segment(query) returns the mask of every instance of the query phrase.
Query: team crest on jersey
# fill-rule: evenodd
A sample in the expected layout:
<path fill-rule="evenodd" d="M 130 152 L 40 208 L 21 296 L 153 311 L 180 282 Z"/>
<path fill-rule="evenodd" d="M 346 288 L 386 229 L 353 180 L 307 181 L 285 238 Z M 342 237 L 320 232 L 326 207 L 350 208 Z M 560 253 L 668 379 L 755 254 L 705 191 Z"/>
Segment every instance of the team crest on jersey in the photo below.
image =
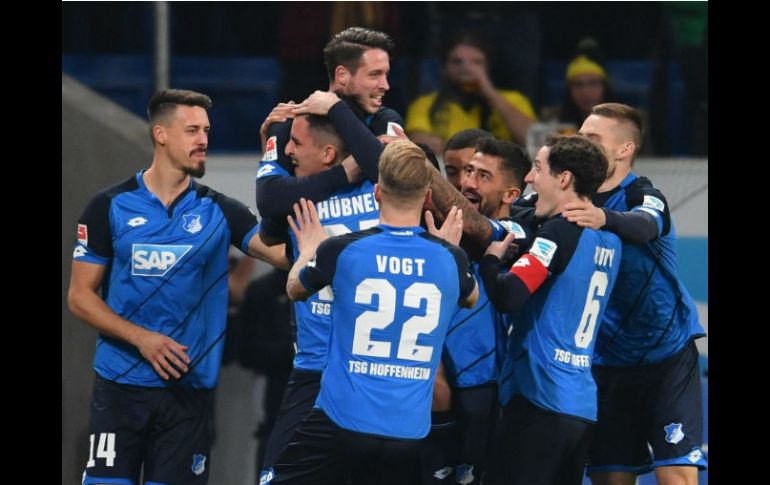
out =
<path fill-rule="evenodd" d="M 203 227 L 200 221 L 201 217 L 199 214 L 183 214 L 183 229 L 188 232 L 194 234 L 200 231 Z"/>
<path fill-rule="evenodd" d="M 649 195 L 645 195 L 643 201 L 643 206 L 655 209 L 659 211 L 664 211 L 665 205 L 660 199 L 654 196 Z"/>
<path fill-rule="evenodd" d="M 526 233 L 520 224 L 509 220 L 502 220 L 498 221 L 506 230 L 509 234 L 510 233 L 514 234 L 515 239 L 522 239 L 526 238 Z"/>
<path fill-rule="evenodd" d="M 535 257 L 546 267 L 548 267 L 554 255 L 558 245 L 554 242 L 544 238 L 537 237 L 534 241 L 530 250 L 528 253 Z"/>
<path fill-rule="evenodd" d="M 202 455 L 197 455 L 193 455 L 193 463 L 191 468 L 194 474 L 198 475 L 202 474 L 205 470 L 205 466 L 206 456 Z"/>
<path fill-rule="evenodd" d="M 670 443 L 675 444 L 679 443 L 685 436 L 683 431 L 683 427 L 681 423 L 672 423 L 664 427 L 666 434 L 665 440 Z"/>
<path fill-rule="evenodd" d="M 473 482 L 474 478 L 473 471 L 473 465 L 461 464 L 456 468 L 455 479 L 456 483 L 463 485 L 467 485 Z"/>
<path fill-rule="evenodd" d="M 83 246 L 78 245 L 80 246 L 75 247 L 74 251 L 73 252 L 73 258 L 83 257 L 87 253 L 87 249 Z"/>
<path fill-rule="evenodd" d="M 144 218 L 140 216 L 130 219 L 126 224 L 132 227 L 136 227 L 144 224 L 148 222 L 147 219 Z"/>
<path fill-rule="evenodd" d="M 79 243 L 84 245 L 85 246 L 89 245 L 88 244 L 88 238 L 87 225 L 83 224 L 78 224 L 77 239 Z"/>
<path fill-rule="evenodd" d="M 132 244 L 132 275 L 137 276 L 163 276 L 181 260 L 193 246 L 191 245 L 168 245 L 146 244 Z"/>
<path fill-rule="evenodd" d="M 267 139 L 265 149 L 262 159 L 262 161 L 274 161 L 278 159 L 277 146 L 277 136 L 272 136 Z"/>

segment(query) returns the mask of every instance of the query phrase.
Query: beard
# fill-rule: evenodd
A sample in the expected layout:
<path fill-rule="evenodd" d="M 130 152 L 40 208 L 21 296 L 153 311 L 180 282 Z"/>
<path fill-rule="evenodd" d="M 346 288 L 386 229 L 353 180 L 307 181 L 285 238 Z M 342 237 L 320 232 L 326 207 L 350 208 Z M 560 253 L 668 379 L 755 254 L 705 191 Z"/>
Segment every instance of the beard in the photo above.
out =
<path fill-rule="evenodd" d="M 205 174 L 205 162 L 201 162 L 198 167 L 184 167 L 183 170 L 184 173 L 193 177 L 194 178 L 202 178 Z"/>

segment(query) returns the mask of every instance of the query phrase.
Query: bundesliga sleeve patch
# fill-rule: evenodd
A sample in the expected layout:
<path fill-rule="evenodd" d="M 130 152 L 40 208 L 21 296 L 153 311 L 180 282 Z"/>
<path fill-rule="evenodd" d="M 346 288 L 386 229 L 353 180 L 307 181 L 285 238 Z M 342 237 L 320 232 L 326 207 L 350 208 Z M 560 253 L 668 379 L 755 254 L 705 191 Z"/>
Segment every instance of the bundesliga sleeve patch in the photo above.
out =
<path fill-rule="evenodd" d="M 557 244 L 554 242 L 545 238 L 537 237 L 534 241 L 530 250 L 529 253 L 536 258 L 547 268 L 549 265 L 557 249 Z"/>
<path fill-rule="evenodd" d="M 506 220 L 501 220 L 503 221 L 498 221 L 506 230 L 509 234 L 510 233 L 514 234 L 515 239 L 522 239 L 526 238 L 526 233 L 520 224 L 515 222 Z"/>
<path fill-rule="evenodd" d="M 265 151 L 262 158 L 262 161 L 274 161 L 278 159 L 277 146 L 277 136 L 272 136 L 267 139 L 266 144 Z"/>
<path fill-rule="evenodd" d="M 77 237 L 78 242 L 83 245 L 86 246 L 88 245 L 87 225 L 83 224 L 78 224 Z"/>
<path fill-rule="evenodd" d="M 642 207 L 647 207 L 663 212 L 665 208 L 665 204 L 658 198 L 654 196 L 648 195 L 644 196 Z"/>

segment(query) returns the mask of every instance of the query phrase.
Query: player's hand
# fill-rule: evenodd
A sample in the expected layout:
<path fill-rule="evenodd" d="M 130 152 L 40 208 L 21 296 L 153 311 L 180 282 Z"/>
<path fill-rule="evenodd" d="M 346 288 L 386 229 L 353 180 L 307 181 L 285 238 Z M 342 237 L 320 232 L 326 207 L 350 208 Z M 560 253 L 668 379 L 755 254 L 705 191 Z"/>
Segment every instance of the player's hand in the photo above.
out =
<path fill-rule="evenodd" d="M 329 237 L 320 223 L 320 220 L 312 201 L 301 198 L 299 202 L 294 204 L 295 220 L 291 216 L 287 216 L 288 222 L 296 238 L 298 247 L 300 253 L 304 253 L 313 254 L 322 241 Z"/>
<path fill-rule="evenodd" d="M 333 92 L 315 90 L 315 92 L 299 104 L 294 107 L 293 112 L 295 114 L 304 114 L 306 113 L 320 115 L 324 116 L 327 115 L 332 106 L 342 100 Z"/>
<path fill-rule="evenodd" d="M 189 347 L 178 343 L 168 336 L 152 331 L 145 330 L 138 339 L 137 346 L 141 354 L 153 367 L 158 375 L 165 380 L 169 380 L 169 374 L 178 380 L 183 374 L 189 371 L 186 364 L 190 364 L 190 358 L 185 352 Z"/>
<path fill-rule="evenodd" d="M 377 136 L 377 139 L 384 145 L 386 145 L 393 141 L 400 140 L 409 140 L 409 139 L 404 130 L 395 122 L 390 122 L 392 123 L 388 123 L 388 133 Z"/>
<path fill-rule="evenodd" d="M 458 245 L 462 236 L 463 221 L 462 210 L 456 206 L 452 206 L 443 223 L 440 230 L 436 228 L 433 215 L 430 210 L 425 212 L 425 220 L 429 233 L 437 237 L 441 238 L 454 245 Z"/>
<path fill-rule="evenodd" d="M 515 237 L 515 234 L 509 232 L 502 241 L 494 241 L 490 243 L 485 252 L 485 254 L 491 254 L 502 260 L 508 252 L 509 248 Z"/>
<path fill-rule="evenodd" d="M 286 103 L 280 103 L 276 105 L 261 125 L 260 130 L 260 135 L 262 150 L 264 153 L 267 137 L 267 130 L 272 123 L 283 122 L 293 117 L 292 111 L 296 105 L 293 100 Z"/>
<path fill-rule="evenodd" d="M 595 206 L 589 201 L 580 201 L 566 204 L 562 215 L 569 221 L 575 223 L 579 226 L 583 227 L 587 227 L 598 230 L 606 224 L 606 216 L 603 210 Z"/>

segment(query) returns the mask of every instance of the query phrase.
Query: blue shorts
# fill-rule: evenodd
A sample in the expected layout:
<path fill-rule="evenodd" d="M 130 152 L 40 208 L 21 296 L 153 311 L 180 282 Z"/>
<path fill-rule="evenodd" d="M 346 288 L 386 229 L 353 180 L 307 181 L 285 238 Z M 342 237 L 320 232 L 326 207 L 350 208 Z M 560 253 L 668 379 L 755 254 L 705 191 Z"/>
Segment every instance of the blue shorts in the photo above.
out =
<path fill-rule="evenodd" d="M 707 460 L 701 449 L 703 434 L 703 412 L 698 353 L 695 343 L 691 341 L 684 349 L 662 362 L 645 366 L 624 368 L 594 365 L 592 369 L 598 388 L 598 419 L 589 456 L 588 473 L 605 472 L 629 472 L 641 474 L 662 466 L 696 466 L 700 469 L 707 469 Z M 653 449 L 650 455 L 648 444 Z"/>
<path fill-rule="evenodd" d="M 104 483 L 126 485 L 138 484 L 140 471 L 143 464 L 145 482 L 156 484 L 206 484 L 209 476 L 211 439 L 213 424 L 213 391 L 209 389 L 194 389 L 175 386 L 156 388 L 119 384 L 106 380 L 97 374 L 94 382 L 90 413 L 90 449 L 83 485 Z"/>

